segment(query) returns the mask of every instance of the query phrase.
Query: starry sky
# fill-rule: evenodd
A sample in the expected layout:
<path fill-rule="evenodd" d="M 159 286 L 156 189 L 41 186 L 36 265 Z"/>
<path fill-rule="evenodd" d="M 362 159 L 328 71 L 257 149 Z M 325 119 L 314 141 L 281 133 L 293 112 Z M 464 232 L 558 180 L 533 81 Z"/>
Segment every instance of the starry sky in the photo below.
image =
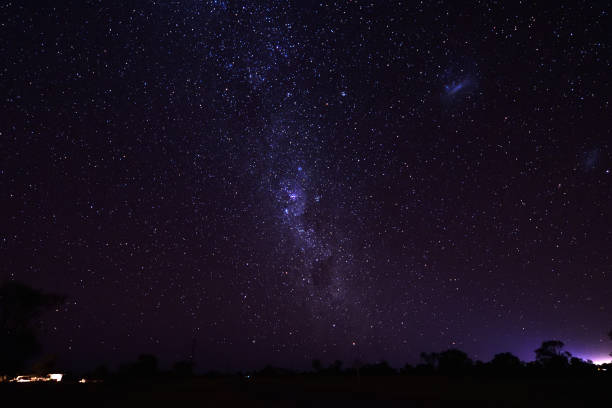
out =
<path fill-rule="evenodd" d="M 419 353 L 458 347 L 476 359 L 489 360 L 495 352 L 510 351 L 529 361 L 542 340 L 559 339 L 576 355 L 601 361 L 612 348 L 606 334 L 612 327 L 612 153 L 609 106 L 611 61 L 609 3 L 588 1 L 549 3 L 485 1 L 470 2 L 350 1 L 85 1 L 73 2 L 7 2 L 0 6 L 0 104 L 1 278 L 19 280 L 40 289 L 67 295 L 68 301 L 43 319 L 41 341 L 66 366 L 85 367 L 134 359 L 141 352 L 153 353 L 167 363 L 194 356 L 198 369 L 251 369 L 268 363 L 293 368 L 309 368 L 312 358 L 390 362 L 394 366 L 417 362 Z"/>

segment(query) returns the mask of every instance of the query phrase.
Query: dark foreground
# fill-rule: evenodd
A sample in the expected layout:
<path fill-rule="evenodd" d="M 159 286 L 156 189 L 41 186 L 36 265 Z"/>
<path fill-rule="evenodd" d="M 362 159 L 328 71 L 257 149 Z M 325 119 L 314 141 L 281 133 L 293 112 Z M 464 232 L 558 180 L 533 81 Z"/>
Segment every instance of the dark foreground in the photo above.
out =
<path fill-rule="evenodd" d="M 606 407 L 612 398 L 609 393 L 612 383 L 609 378 L 571 379 L 456 379 L 441 377 L 416 377 L 404 376 L 382 377 L 320 377 L 297 376 L 280 378 L 197 378 L 173 382 L 126 384 L 113 383 L 93 384 L 46 383 L 16 384 L 0 383 L 1 406 L 38 407 L 222 407 L 402 407 L 444 407 L 459 406 L 482 407 L 576 407 L 597 405 Z"/>

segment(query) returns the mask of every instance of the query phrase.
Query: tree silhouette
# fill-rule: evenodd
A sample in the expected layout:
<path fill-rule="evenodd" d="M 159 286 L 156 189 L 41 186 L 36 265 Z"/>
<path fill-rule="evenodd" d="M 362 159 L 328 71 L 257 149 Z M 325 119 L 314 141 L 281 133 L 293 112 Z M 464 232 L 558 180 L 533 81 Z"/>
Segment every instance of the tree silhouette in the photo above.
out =
<path fill-rule="evenodd" d="M 450 349 L 439 354 L 438 359 L 438 369 L 443 373 L 452 374 L 456 374 L 467 373 L 473 365 L 472 361 L 465 352 L 457 349 Z"/>
<path fill-rule="evenodd" d="M 586 360 L 586 361 L 576 357 L 572 357 L 569 362 L 570 363 L 570 367 L 574 375 L 584 376 L 595 373 L 597 369 L 591 360 Z"/>
<path fill-rule="evenodd" d="M 158 364 L 157 357 L 151 354 L 140 354 L 136 362 L 133 367 L 137 375 L 144 377 L 152 377 L 156 375 L 158 371 Z"/>
<path fill-rule="evenodd" d="M 544 341 L 540 347 L 535 350 L 536 356 L 536 361 L 544 367 L 549 369 L 553 369 L 557 370 L 569 367 L 569 359 L 571 358 L 571 354 L 567 351 L 563 351 L 564 343 L 558 340 L 550 340 L 548 341 Z"/>
<path fill-rule="evenodd" d="M 407 375 L 413 374 L 415 371 L 415 369 L 411 364 L 407 363 L 401 368 L 400 369 L 400 374 Z"/>
<path fill-rule="evenodd" d="M 505 352 L 496 354 L 492 360 L 487 364 L 493 374 L 501 376 L 511 376 L 518 373 L 524 366 L 521 360 L 516 356 L 509 352 Z"/>
<path fill-rule="evenodd" d="M 457 349 L 451 349 L 438 353 L 421 353 L 421 357 L 426 363 L 429 366 L 441 373 L 450 375 L 465 374 L 472 368 L 473 364 L 472 360 L 468 357 L 466 353 Z"/>
<path fill-rule="evenodd" d="M 337 375 L 342 373 L 342 368 L 343 362 L 340 360 L 335 360 L 327 369 L 330 374 L 332 374 Z"/>
<path fill-rule="evenodd" d="M 361 367 L 361 374 L 365 376 L 382 376 L 395 375 L 397 372 L 391 367 L 389 365 L 386 361 L 382 361 L 375 364 L 367 364 Z"/>
<path fill-rule="evenodd" d="M 495 367 L 506 370 L 509 369 L 517 369 L 522 367 L 522 363 L 520 359 L 516 356 L 509 352 L 505 352 L 503 353 L 499 353 L 495 355 L 490 364 Z"/>
<path fill-rule="evenodd" d="M 135 380 L 150 380 L 159 375 L 157 357 L 151 354 L 140 354 L 135 362 L 127 363 L 120 366 L 117 374 L 119 378 L 130 381 Z"/>
<path fill-rule="evenodd" d="M 433 369 L 437 369 L 438 358 L 439 354 L 437 353 L 432 352 L 432 353 L 421 352 L 420 356 L 427 366 L 429 366 Z"/>
<path fill-rule="evenodd" d="M 108 378 L 110 373 L 108 367 L 105 365 L 98 365 L 92 372 L 87 375 L 87 377 L 96 380 L 104 380 Z"/>
<path fill-rule="evenodd" d="M 318 359 L 313 359 L 312 362 L 312 367 L 315 372 L 318 373 L 322 370 L 322 364 L 320 360 Z"/>
<path fill-rule="evenodd" d="M 6 281 L 0 287 L 0 374 L 14 375 L 23 368 L 27 361 L 39 352 L 40 345 L 36 337 L 36 332 L 33 326 L 35 320 L 45 311 L 60 304 L 64 301 L 64 297 L 58 295 L 43 293 L 24 284 L 13 281 Z"/>
<path fill-rule="evenodd" d="M 57 357 L 54 355 L 46 355 L 39 360 L 34 362 L 31 368 L 32 372 L 38 375 L 45 375 L 54 372 L 56 368 L 57 362 Z"/>

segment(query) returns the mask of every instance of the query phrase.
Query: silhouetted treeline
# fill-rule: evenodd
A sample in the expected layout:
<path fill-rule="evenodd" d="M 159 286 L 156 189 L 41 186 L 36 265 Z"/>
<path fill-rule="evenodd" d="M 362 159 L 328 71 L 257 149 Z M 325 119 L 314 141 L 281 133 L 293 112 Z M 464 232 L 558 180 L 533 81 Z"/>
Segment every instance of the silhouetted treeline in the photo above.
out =
<path fill-rule="evenodd" d="M 363 364 L 357 361 L 345 367 L 342 361 L 337 360 L 326 366 L 319 359 L 312 360 L 312 369 L 307 371 L 297 371 L 269 365 L 258 371 L 243 373 L 226 373 L 210 372 L 202 376 L 208 377 L 239 376 L 246 380 L 257 377 L 273 377 L 304 376 L 320 377 L 357 376 L 369 377 L 378 376 L 443 376 L 453 378 L 463 377 L 486 378 L 514 378 L 583 377 L 612 375 L 612 364 L 596 365 L 591 361 L 579 359 L 563 349 L 564 344 L 557 340 L 544 341 L 535 351 L 535 361 L 524 362 L 510 352 L 497 353 L 489 362 L 473 361 L 463 350 L 451 349 L 435 353 L 421 353 L 421 363 L 414 365 L 407 364 L 399 370 L 392 367 L 385 361 Z M 88 374 L 87 378 L 94 379 L 126 382 L 174 379 L 185 379 L 194 376 L 193 364 L 189 361 L 181 361 L 174 364 L 172 369 L 163 371 L 158 368 L 157 360 L 153 355 L 143 354 L 136 361 L 121 365 L 116 372 L 110 373 L 105 367 L 100 367 Z"/>
<path fill-rule="evenodd" d="M 393 376 L 397 375 L 463 377 L 582 377 L 612 375 L 612 364 L 597 365 L 573 356 L 564 349 L 564 343 L 558 340 L 545 341 L 535 351 L 535 361 L 524 362 L 510 352 L 497 353 L 490 362 L 473 361 L 464 351 L 456 349 L 430 353 L 421 353 L 421 363 L 414 365 L 407 364 L 399 370 L 392 367 L 385 361 L 364 364 L 358 361 L 345 365 L 339 359 L 326 366 L 318 359 L 312 360 L 312 370 L 301 372 L 269 365 L 257 372 L 225 374 L 210 371 L 206 376 L 213 377 L 232 375 L 248 379 L 254 376 L 279 377 L 298 375 L 317 376 Z M 62 296 L 42 292 L 20 283 L 8 281 L 0 285 L 0 376 L 22 374 L 28 362 L 40 351 L 35 324 L 45 310 L 55 307 L 65 301 Z M 116 371 L 111 372 L 103 364 L 85 375 L 89 380 L 130 382 L 135 381 L 151 381 L 163 379 L 184 379 L 194 376 L 194 363 L 189 360 L 178 361 L 168 370 L 160 370 L 157 358 L 150 354 L 142 354 L 134 361 L 120 365 Z M 54 358 L 49 356 L 32 365 L 29 372 L 45 374 L 62 367 L 56 367 Z M 612 330 L 607 334 L 612 341 Z"/>
<path fill-rule="evenodd" d="M 580 359 L 563 350 L 563 342 L 556 340 L 544 341 L 541 346 L 535 350 L 535 361 L 524 362 L 510 352 L 497 353 L 489 362 L 473 361 L 464 351 L 453 349 L 431 353 L 421 353 L 421 362 L 415 365 L 407 364 L 398 370 L 389 365 L 386 361 L 364 364 L 357 361 L 345 367 L 343 361 L 337 360 L 326 366 L 319 360 L 313 360 L 311 370 L 300 371 L 267 365 L 262 370 L 247 372 L 223 373 L 212 371 L 197 376 L 211 378 L 237 376 L 244 380 L 259 377 L 286 377 L 295 376 L 326 377 L 427 376 L 442 376 L 452 378 L 466 377 L 481 378 L 554 378 L 558 377 L 571 378 L 585 378 L 593 376 L 612 376 L 612 364 L 596 365 L 591 361 Z M 83 375 L 87 380 L 125 383 L 136 382 L 149 382 L 187 379 L 195 376 L 193 363 L 189 360 L 177 361 L 170 369 L 160 370 L 157 358 L 150 354 L 142 354 L 134 361 L 122 364 L 114 371 L 109 370 L 104 364 Z M 66 380 L 78 380 L 81 376 L 67 375 Z"/>
<path fill-rule="evenodd" d="M 183 360 L 174 363 L 169 370 L 160 370 L 157 357 L 151 354 L 142 354 L 134 361 L 121 364 L 116 371 L 110 371 L 106 365 L 102 365 L 84 375 L 87 380 L 96 381 L 118 381 L 122 382 L 141 381 L 150 381 L 162 379 L 185 379 L 194 376 L 194 365 L 191 361 Z"/>
<path fill-rule="evenodd" d="M 391 376 L 396 375 L 466 377 L 499 377 L 503 378 L 522 377 L 583 377 L 595 375 L 612 375 L 612 364 L 596 365 L 591 361 L 572 356 L 568 351 L 563 350 L 564 343 L 558 340 L 544 341 L 538 349 L 534 350 L 536 360 L 529 362 L 524 362 L 510 352 L 497 353 L 489 362 L 474 361 L 463 351 L 456 349 L 451 349 L 440 352 L 428 353 L 421 353 L 421 363 L 414 365 L 407 364 L 398 370 L 392 367 L 385 361 L 376 363 L 362 364 L 357 362 L 345 369 L 342 361 L 337 360 L 326 367 L 318 358 L 312 361 L 312 371 L 302 373 L 268 366 L 262 370 L 250 374 L 265 376 L 278 376 L 300 374 L 323 376 Z"/>

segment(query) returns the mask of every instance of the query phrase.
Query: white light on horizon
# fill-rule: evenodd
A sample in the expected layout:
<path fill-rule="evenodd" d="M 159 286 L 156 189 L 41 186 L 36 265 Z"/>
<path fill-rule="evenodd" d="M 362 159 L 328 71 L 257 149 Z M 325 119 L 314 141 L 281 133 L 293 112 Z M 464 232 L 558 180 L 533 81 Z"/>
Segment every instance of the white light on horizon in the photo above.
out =
<path fill-rule="evenodd" d="M 54 374 L 49 374 L 48 376 L 51 381 L 55 381 L 60 382 L 62 380 L 63 376 L 63 374 L 56 373 Z"/>
<path fill-rule="evenodd" d="M 33 382 L 46 382 L 48 381 L 61 382 L 64 374 L 56 373 L 53 374 L 47 374 L 46 376 L 28 375 L 20 375 L 10 380 L 10 382 L 26 383 Z"/>
<path fill-rule="evenodd" d="M 600 365 L 612 363 L 612 359 L 609 357 L 599 357 L 601 358 L 596 358 L 592 359 L 593 363 L 596 365 Z"/>

